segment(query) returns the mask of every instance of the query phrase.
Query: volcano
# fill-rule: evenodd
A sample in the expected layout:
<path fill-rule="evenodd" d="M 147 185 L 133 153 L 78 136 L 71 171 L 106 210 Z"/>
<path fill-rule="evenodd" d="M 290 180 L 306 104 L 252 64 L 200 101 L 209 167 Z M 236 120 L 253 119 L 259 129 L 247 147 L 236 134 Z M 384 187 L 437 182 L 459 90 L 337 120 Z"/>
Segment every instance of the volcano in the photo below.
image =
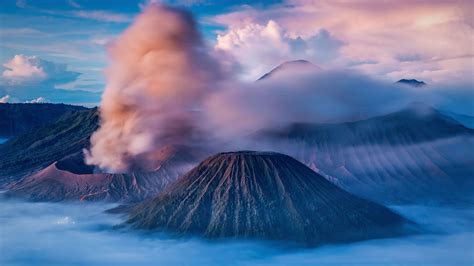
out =
<path fill-rule="evenodd" d="M 269 152 L 242 151 L 238 152 L 221 153 L 210 157 L 168 187 L 156 197 L 130 209 L 130 215 L 126 223 L 135 228 L 146 229 L 156 229 L 183 234 L 195 234 L 210 238 L 250 238 L 288 241 L 313 245 L 331 242 L 341 242 L 384 237 L 402 234 L 402 226 L 406 220 L 385 207 L 352 195 L 339 188 L 298 161 L 286 155 Z"/>
<path fill-rule="evenodd" d="M 128 173 L 111 173 L 95 172 L 94 166 L 85 165 L 82 152 L 75 154 L 55 162 L 38 172 L 24 178 L 17 182 L 10 185 L 5 195 L 9 197 L 17 197 L 33 201 L 72 201 L 76 200 L 85 201 L 103 201 L 128 203 L 141 201 L 154 196 L 167 185 L 188 170 L 197 161 L 196 156 L 192 149 L 185 147 L 167 146 L 159 151 L 154 169 L 145 171 L 136 171 Z"/>
<path fill-rule="evenodd" d="M 255 142 L 258 147 L 270 147 L 276 151 L 284 151 L 302 162 L 340 187 L 354 194 L 385 204 L 472 204 L 474 200 L 474 181 L 472 173 L 474 172 L 474 130 L 467 128 L 449 117 L 430 107 L 417 105 L 391 114 L 353 122 L 334 124 L 295 124 L 277 132 L 260 135 Z"/>
<path fill-rule="evenodd" d="M 73 112 L 69 112 L 53 123 L 42 127 L 35 128 L 0 145 L 0 188 L 9 189 L 5 196 L 18 197 L 33 201 L 70 201 L 79 200 L 96 201 L 101 200 L 115 202 L 137 202 L 154 196 L 168 184 L 183 174 L 202 159 L 204 155 L 199 147 L 189 147 L 177 145 L 166 145 L 149 155 L 153 162 L 145 168 L 135 169 L 128 173 L 108 173 L 85 164 L 83 150 L 89 148 L 91 135 L 99 126 L 99 110 L 95 108 Z"/>
<path fill-rule="evenodd" d="M 306 60 L 294 60 L 292 61 L 288 61 L 284 62 L 273 69 L 269 72 L 260 77 L 257 81 L 259 81 L 269 79 L 279 75 L 287 75 L 293 73 L 300 73 L 298 74 L 305 73 L 312 73 L 317 72 L 322 70 L 321 68 L 317 66 Z"/>
<path fill-rule="evenodd" d="M 98 128 L 99 118 L 99 112 L 97 108 L 85 110 L 66 113 L 53 123 L 40 127 L 32 129 L 23 134 L 9 140 L 7 143 L 0 145 L 0 188 L 4 188 L 10 184 L 24 177 L 43 169 L 55 162 L 74 154 L 80 153 L 89 146 L 89 140 L 92 133 Z"/>

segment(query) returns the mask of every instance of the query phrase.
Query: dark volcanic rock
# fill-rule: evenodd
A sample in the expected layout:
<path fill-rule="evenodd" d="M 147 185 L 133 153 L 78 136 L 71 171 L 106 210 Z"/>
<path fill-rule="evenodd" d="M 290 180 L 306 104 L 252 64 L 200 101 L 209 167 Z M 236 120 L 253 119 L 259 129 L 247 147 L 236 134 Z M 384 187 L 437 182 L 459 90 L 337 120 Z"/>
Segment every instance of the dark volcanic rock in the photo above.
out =
<path fill-rule="evenodd" d="M 383 206 L 354 196 L 340 189 L 301 163 L 288 156 L 276 153 L 244 151 L 217 154 L 207 159 L 171 185 L 155 198 L 138 205 L 131 209 L 127 223 L 136 228 L 147 229 L 156 229 L 184 234 L 196 234 L 211 238 L 225 238 L 229 237 L 248 238 L 258 238 L 274 240 L 287 240 L 312 245 L 330 242 L 350 241 L 390 236 L 400 234 L 404 219 Z"/>
<path fill-rule="evenodd" d="M 154 163 L 150 168 L 134 171 L 130 173 L 105 173 L 95 171 L 94 167 L 89 166 L 84 163 L 83 149 L 88 148 L 90 144 L 90 136 L 99 127 L 99 112 L 96 108 L 87 110 L 68 113 L 52 124 L 32 130 L 11 140 L 0 146 L 0 187 L 8 189 L 7 196 L 18 197 L 33 201 L 98 200 L 130 202 L 135 202 L 154 196 L 169 183 L 188 170 L 203 158 L 199 149 L 175 146 L 166 146 L 150 155 Z"/>
<path fill-rule="evenodd" d="M 37 103 L 39 104 L 17 103 L 12 104 L 8 103 L 0 103 L 0 137 L 4 137 L 7 138 L 19 135 L 32 129 L 52 123 L 67 112 L 77 111 L 86 109 L 85 107 L 61 104 Z"/>
<path fill-rule="evenodd" d="M 138 171 L 130 173 L 106 173 L 94 172 L 94 167 L 84 164 L 82 152 L 53 163 L 44 169 L 38 172 L 10 185 L 5 197 L 17 197 L 33 201 L 71 201 L 75 200 L 88 201 L 135 202 L 141 201 L 154 196 L 167 185 L 188 170 L 197 160 L 192 150 L 181 147 L 165 147 L 161 152 L 161 157 L 156 163 L 155 169 L 148 171 Z"/>
<path fill-rule="evenodd" d="M 76 154 L 89 146 L 89 139 L 91 135 L 98 127 L 98 121 L 99 119 L 98 108 L 68 113 L 63 116 L 55 122 L 49 125 L 31 130 L 26 133 L 12 139 L 4 144 L 0 145 L 0 188 L 10 183 L 18 180 L 26 175 L 31 174 L 43 168 L 72 154 Z"/>
<path fill-rule="evenodd" d="M 421 87 L 426 85 L 427 84 L 423 81 L 419 81 L 415 79 L 400 79 L 400 80 L 396 82 L 399 84 L 403 84 L 415 87 Z"/>

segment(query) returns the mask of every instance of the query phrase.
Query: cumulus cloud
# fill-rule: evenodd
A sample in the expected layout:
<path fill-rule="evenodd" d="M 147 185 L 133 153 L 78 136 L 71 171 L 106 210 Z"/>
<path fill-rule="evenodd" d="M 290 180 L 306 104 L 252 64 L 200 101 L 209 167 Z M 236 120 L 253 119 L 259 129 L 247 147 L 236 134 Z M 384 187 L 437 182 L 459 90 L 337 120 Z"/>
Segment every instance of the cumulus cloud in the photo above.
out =
<path fill-rule="evenodd" d="M 218 35 L 215 49 L 224 51 L 229 54 L 237 63 L 242 65 L 242 69 L 244 70 L 243 77 L 247 79 L 256 79 L 273 67 L 285 61 L 303 58 L 319 63 L 328 63 L 337 58 L 339 50 L 343 43 L 325 29 L 321 29 L 317 32 L 311 35 L 304 37 L 299 36 L 293 37 L 275 21 L 270 20 L 265 24 L 261 24 L 252 22 L 240 23 L 236 26 L 232 26 L 227 32 Z"/>
<path fill-rule="evenodd" d="M 38 97 L 38 98 L 28 101 L 24 102 L 27 103 L 45 103 L 47 102 L 46 98 L 42 97 Z"/>
<path fill-rule="evenodd" d="M 109 50 L 112 61 L 107 70 L 107 84 L 101 105 L 101 127 L 91 138 L 92 149 L 86 153 L 87 162 L 112 171 L 125 171 L 129 169 L 147 167 L 147 163 L 152 162 L 153 153 L 167 144 L 192 144 L 190 140 L 197 134 L 195 126 L 195 114 L 204 95 L 216 87 L 219 80 L 219 69 L 217 65 L 207 53 L 195 23 L 191 15 L 181 10 L 154 4 L 149 4 L 128 29 L 116 40 Z"/>
<path fill-rule="evenodd" d="M 249 25 L 266 25 L 269 20 L 279 25 L 279 32 L 294 39 L 300 37 L 305 41 L 317 31 L 324 29 L 345 45 L 328 42 L 318 48 L 324 54 L 328 47 L 338 47 L 336 61 L 330 62 L 341 67 L 348 66 L 372 75 L 393 80 L 410 77 L 422 79 L 431 83 L 458 80 L 474 83 L 471 72 L 474 49 L 472 45 L 472 37 L 474 33 L 473 20 L 473 2 L 465 0 L 418 1 L 337 1 L 287 0 L 281 4 L 277 4 L 261 9 L 248 7 L 214 17 L 213 21 L 229 28 L 219 36 L 233 36 L 236 29 L 244 29 Z M 257 60 L 238 57 L 242 64 L 258 67 Z M 259 42 L 256 38 L 265 44 L 268 39 L 254 35 L 249 45 Z M 230 47 L 235 54 L 243 52 L 240 47 L 247 45 L 242 43 L 237 46 Z M 314 60 L 325 69 L 327 62 Z M 375 62 L 375 64 L 353 64 L 353 62 Z M 270 42 L 269 49 L 274 47 Z"/>
<path fill-rule="evenodd" d="M 2 76 L 5 79 L 17 81 L 26 81 L 34 79 L 46 79 L 47 75 L 42 68 L 40 58 L 33 56 L 15 55 L 11 60 L 2 65 L 7 69 L 3 71 Z"/>
<path fill-rule="evenodd" d="M 2 97 L 0 97 L 0 103 L 8 103 L 9 99 L 10 99 L 10 95 L 6 95 Z"/>
<path fill-rule="evenodd" d="M 324 64 L 326 65 L 330 62 L 338 58 L 340 49 L 344 46 L 344 42 L 340 40 L 327 30 L 323 28 L 319 30 L 317 34 L 307 37 L 309 38 L 303 39 L 299 36 L 295 41 L 303 40 L 306 46 L 304 51 L 307 56 L 311 59 L 312 57 L 319 64 Z M 301 51 L 301 48 L 295 48 L 294 51 L 299 52 Z"/>
<path fill-rule="evenodd" d="M 257 75 L 262 74 L 272 66 L 274 66 L 283 61 L 288 60 L 287 56 L 291 53 L 291 48 L 288 42 L 285 38 L 284 33 L 277 23 L 273 21 L 270 21 L 265 25 L 250 23 L 242 27 L 230 29 L 226 34 L 218 35 L 217 40 L 216 49 L 220 49 L 230 53 L 238 60 L 249 73 L 248 74 L 254 79 L 258 77 Z"/>
<path fill-rule="evenodd" d="M 45 60 L 36 56 L 15 55 L 15 56 L 3 64 L 3 70 L 0 79 L 0 95 L 7 94 L 16 102 L 23 102 L 42 97 L 46 97 L 53 102 L 76 103 L 93 102 L 97 103 L 101 94 L 78 90 L 69 90 L 59 89 L 62 85 L 74 82 L 82 74 L 77 72 L 68 70 L 68 65 Z"/>
<path fill-rule="evenodd" d="M 36 56 L 15 55 L 12 59 L 2 65 L 7 69 L 3 71 L 2 76 L 3 81 L 10 83 L 17 83 L 24 84 L 32 81 L 37 82 L 44 82 L 65 83 L 73 81 L 80 75 L 80 73 L 67 70 L 67 64 L 60 64 L 44 60 Z"/>

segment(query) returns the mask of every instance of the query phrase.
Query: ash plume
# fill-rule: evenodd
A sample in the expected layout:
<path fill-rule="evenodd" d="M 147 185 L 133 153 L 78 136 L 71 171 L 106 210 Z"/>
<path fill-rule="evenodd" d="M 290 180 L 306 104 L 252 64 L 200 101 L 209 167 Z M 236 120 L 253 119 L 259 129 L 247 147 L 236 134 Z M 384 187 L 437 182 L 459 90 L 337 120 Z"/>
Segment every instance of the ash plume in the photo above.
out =
<path fill-rule="evenodd" d="M 207 53 L 193 18 L 185 11 L 157 4 L 149 4 L 131 25 L 109 48 L 111 63 L 106 71 L 107 81 L 101 104 L 101 125 L 99 130 L 92 135 L 90 151 L 85 151 L 87 163 L 115 172 L 122 172 L 139 168 L 146 168 L 152 166 L 153 154 L 165 144 L 186 144 L 200 132 L 194 126 L 195 114 L 203 97 L 219 81 L 218 66 Z"/>
<path fill-rule="evenodd" d="M 163 146 L 172 145 L 198 146 L 207 150 L 222 151 L 232 149 L 250 148 L 246 138 L 256 132 L 280 129 L 295 123 L 335 123 L 359 120 L 396 111 L 405 108 L 412 102 L 422 102 L 433 107 L 468 115 L 472 115 L 472 83 L 461 84 L 457 87 L 451 84 L 429 85 L 419 88 L 398 85 L 390 81 L 380 81 L 351 70 L 322 70 L 313 66 L 309 70 L 287 67 L 282 72 L 255 82 L 242 82 L 237 79 L 239 68 L 232 68 L 239 62 L 228 63 L 229 57 L 224 51 L 208 49 L 204 43 L 190 14 L 181 10 L 161 5 L 150 4 L 135 21 L 110 47 L 111 63 L 106 72 L 107 82 L 101 105 L 101 127 L 91 138 L 91 149 L 85 152 L 86 162 L 107 171 L 120 172 L 152 169 Z"/>

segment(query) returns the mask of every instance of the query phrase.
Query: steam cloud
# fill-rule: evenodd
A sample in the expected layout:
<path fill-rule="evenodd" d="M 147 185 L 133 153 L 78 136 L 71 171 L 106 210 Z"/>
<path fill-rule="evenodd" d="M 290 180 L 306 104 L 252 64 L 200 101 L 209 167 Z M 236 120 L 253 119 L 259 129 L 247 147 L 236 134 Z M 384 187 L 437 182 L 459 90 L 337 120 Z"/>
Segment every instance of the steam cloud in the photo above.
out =
<path fill-rule="evenodd" d="M 280 128 L 296 122 L 320 123 L 331 122 L 340 122 L 360 119 L 375 115 L 397 110 L 401 106 L 407 103 L 411 88 L 398 88 L 391 84 L 385 84 L 371 79 L 360 74 L 341 71 L 320 71 L 316 70 L 306 71 L 297 68 L 293 70 L 289 69 L 279 75 L 243 86 L 238 86 L 213 94 L 206 103 L 209 118 L 218 135 L 223 137 L 247 135 L 259 130 Z M 380 104 L 375 104 L 376 100 Z M 228 127 L 231 123 L 232 128 Z"/>
<path fill-rule="evenodd" d="M 217 65 L 207 53 L 193 19 L 188 13 L 174 8 L 153 4 L 148 6 L 110 48 L 109 52 L 112 62 L 107 71 L 107 84 L 101 104 L 101 127 L 91 138 L 91 150 L 86 152 L 86 161 L 101 168 L 119 172 L 137 168 L 150 167 L 147 163 L 153 160 L 153 153 L 166 144 L 185 144 L 198 133 L 193 126 L 195 111 L 203 97 L 219 79 L 219 73 Z"/>
<path fill-rule="evenodd" d="M 229 146 L 236 150 L 246 145 L 245 137 L 260 130 L 269 130 L 283 127 L 296 122 L 342 122 L 366 118 L 399 110 L 414 102 L 419 102 L 464 114 L 473 115 L 470 100 L 474 96 L 471 83 L 456 87 L 449 86 L 416 88 L 375 80 L 356 72 L 345 70 L 321 70 L 312 66 L 302 66 L 287 69 L 268 78 L 255 82 L 241 82 L 224 70 L 230 57 L 225 51 L 208 49 L 203 43 L 191 15 L 181 10 L 154 4 L 148 6 L 136 20 L 110 48 L 112 63 L 107 70 L 107 85 L 101 105 L 101 127 L 91 138 L 91 150 L 85 152 L 87 163 L 115 172 L 120 172 L 153 167 L 154 157 L 164 145 L 210 145 L 209 138 L 219 144 L 219 150 L 226 150 L 222 143 L 233 144 Z M 244 144 L 236 147 L 236 143 Z"/>

